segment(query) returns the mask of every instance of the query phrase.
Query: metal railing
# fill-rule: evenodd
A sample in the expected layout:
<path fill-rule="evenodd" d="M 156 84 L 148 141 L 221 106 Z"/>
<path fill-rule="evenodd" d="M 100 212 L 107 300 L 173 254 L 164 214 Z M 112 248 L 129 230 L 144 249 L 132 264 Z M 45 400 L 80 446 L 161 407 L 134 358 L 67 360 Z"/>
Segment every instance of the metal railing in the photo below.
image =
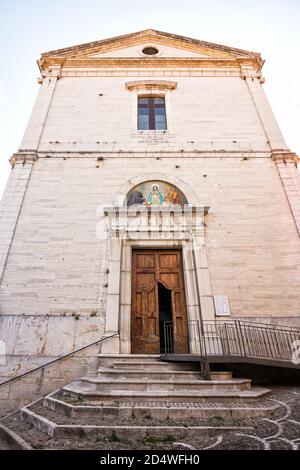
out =
<path fill-rule="evenodd" d="M 18 375 L 0 383 L 0 387 L 7 384 L 20 379 L 39 370 L 44 369 L 44 368 L 64 359 L 74 355 L 86 349 L 96 345 L 117 335 L 117 333 L 114 334 L 100 339 L 96 341 L 77 349 L 71 352 L 61 356 L 43 364 Z"/>
<path fill-rule="evenodd" d="M 80 354 L 86 350 L 114 337 L 118 334 L 115 333 L 109 336 L 100 338 L 100 339 L 59 357 L 11 378 L 0 383 L 0 421 L 4 419 L 9 415 L 18 412 L 19 408 L 33 401 L 38 399 L 73 380 L 77 379 L 88 372 L 89 362 L 85 355 L 81 358 Z M 79 361 L 79 364 L 71 366 L 75 360 Z M 74 369 L 73 373 L 74 377 L 72 379 L 72 369 Z"/>
<path fill-rule="evenodd" d="M 175 353 L 174 346 L 173 326 L 173 322 L 171 321 L 165 321 L 164 324 L 164 349 L 163 353 L 168 354 Z"/>
<path fill-rule="evenodd" d="M 189 321 L 188 328 L 190 351 L 185 351 L 190 354 L 194 354 L 205 357 L 214 356 L 240 357 L 257 358 L 282 361 L 292 361 L 295 342 L 300 340 L 300 328 L 239 320 L 195 321 Z M 173 337 L 173 328 L 170 321 L 165 323 L 165 354 L 176 353 L 176 338 Z M 171 349 L 168 345 L 172 345 Z"/>

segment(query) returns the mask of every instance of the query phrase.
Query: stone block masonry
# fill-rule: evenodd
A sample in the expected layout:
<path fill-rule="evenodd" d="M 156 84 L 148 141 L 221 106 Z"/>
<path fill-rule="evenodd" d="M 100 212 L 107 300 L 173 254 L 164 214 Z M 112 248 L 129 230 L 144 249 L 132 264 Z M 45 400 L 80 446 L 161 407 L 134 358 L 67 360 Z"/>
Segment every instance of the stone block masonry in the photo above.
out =
<path fill-rule="evenodd" d="M 243 154 L 225 157 L 221 154 L 213 156 L 190 153 L 169 156 L 161 153 L 158 161 L 156 155 L 127 154 L 104 154 L 104 159 L 100 163 L 95 155 L 83 156 L 79 154 L 56 154 L 51 158 L 40 157 L 35 163 L 3 277 L 0 294 L 0 311 L 4 318 L 8 315 L 29 315 L 33 319 L 44 324 L 43 331 L 48 328 L 42 318 L 47 315 L 51 319 L 53 338 L 49 338 L 50 343 L 55 340 L 55 350 L 59 343 L 66 344 L 62 334 L 64 330 L 70 334 L 69 347 L 73 346 L 75 330 L 79 328 L 81 339 L 77 336 L 76 345 L 79 346 L 84 339 L 83 321 L 96 322 L 95 331 L 101 335 L 106 311 L 107 277 L 106 268 L 109 262 L 106 241 L 96 239 L 96 228 L 99 221 L 96 208 L 101 205 L 112 205 L 118 189 L 134 175 L 153 174 L 176 175 L 180 180 L 187 181 L 194 190 L 199 201 L 205 201 L 212 207 L 206 219 L 206 242 L 209 270 L 213 294 L 226 293 L 229 298 L 232 315 L 238 317 L 246 317 L 283 319 L 283 311 L 286 317 L 298 318 L 299 278 L 290 275 L 300 263 L 300 252 L 297 230 L 275 164 L 267 154 L 258 158 L 247 157 Z M 18 334 L 15 341 L 22 341 L 23 334 Z M 73 315 L 80 314 L 80 321 L 75 321 Z M 91 332 L 89 336 L 93 340 L 94 336 Z M 34 327 L 29 330 L 33 335 Z"/>
<path fill-rule="evenodd" d="M 21 357 L 37 365 L 43 358 L 56 357 L 97 339 L 110 329 L 119 328 L 120 340 L 129 349 L 129 323 L 120 312 L 130 317 L 130 307 L 131 266 L 119 268 L 124 261 L 124 246 L 118 246 L 121 258 L 114 264 L 109 237 L 98 238 L 96 231 L 101 219 L 97 208 L 123 203 L 127 192 L 136 184 L 148 180 L 170 181 L 184 193 L 191 205 L 210 208 L 205 218 L 203 250 L 198 254 L 195 278 L 201 294 L 191 290 L 193 269 L 185 275 L 189 310 L 196 318 L 201 309 L 206 318 L 214 318 L 213 295 L 227 295 L 232 318 L 243 318 L 299 325 L 300 265 L 300 186 L 297 159 L 287 147 L 262 88 L 261 71 L 263 62 L 259 54 L 150 30 L 142 32 L 43 54 L 39 62 L 41 87 L 18 152 L 11 159 L 13 168 L 0 209 L 0 340 L 5 341 L 6 353 L 14 359 L 2 369 L 2 376 L 12 374 L 23 367 Z M 148 94 L 165 96 L 167 131 L 137 131 L 137 98 Z M 141 50 L 150 43 L 158 49 L 157 57 L 146 57 Z M 132 246 L 127 245 L 127 265 Z"/>

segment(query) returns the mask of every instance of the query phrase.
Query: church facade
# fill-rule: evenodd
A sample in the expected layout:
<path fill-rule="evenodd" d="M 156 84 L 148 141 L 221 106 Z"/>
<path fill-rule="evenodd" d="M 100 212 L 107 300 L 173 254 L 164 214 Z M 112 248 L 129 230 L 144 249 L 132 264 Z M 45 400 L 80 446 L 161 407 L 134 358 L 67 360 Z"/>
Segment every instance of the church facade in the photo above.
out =
<path fill-rule="evenodd" d="M 237 319 L 300 326 L 299 296 L 300 292 L 300 180 L 297 168 L 298 158 L 287 146 L 263 91 L 261 54 L 152 30 L 145 31 L 44 53 L 38 62 L 41 74 L 40 89 L 19 150 L 11 158 L 12 170 L 1 205 L 0 288 L 0 335 L 15 370 L 56 357 L 104 337 L 113 336 L 102 344 L 103 353 L 159 353 L 164 346 L 163 322 L 170 322 L 176 346 L 183 352 L 192 352 L 195 346 L 189 332 L 192 322 Z"/>

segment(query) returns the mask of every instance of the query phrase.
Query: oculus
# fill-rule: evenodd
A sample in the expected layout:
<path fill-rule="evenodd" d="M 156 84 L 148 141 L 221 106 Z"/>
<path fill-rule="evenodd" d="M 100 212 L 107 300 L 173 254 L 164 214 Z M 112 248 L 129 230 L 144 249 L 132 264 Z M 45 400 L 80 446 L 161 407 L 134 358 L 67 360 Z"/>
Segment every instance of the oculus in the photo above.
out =
<path fill-rule="evenodd" d="M 150 46 L 148 46 L 142 49 L 143 54 L 148 55 L 155 55 L 159 53 L 157 52 L 159 52 L 157 48 Z"/>

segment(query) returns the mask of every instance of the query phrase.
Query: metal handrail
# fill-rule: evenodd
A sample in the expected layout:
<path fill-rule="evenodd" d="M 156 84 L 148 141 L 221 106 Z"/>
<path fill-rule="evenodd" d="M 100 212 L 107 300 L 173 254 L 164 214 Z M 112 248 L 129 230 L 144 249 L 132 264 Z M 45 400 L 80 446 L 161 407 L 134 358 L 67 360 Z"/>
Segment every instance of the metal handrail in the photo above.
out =
<path fill-rule="evenodd" d="M 292 355 L 292 345 L 294 341 L 300 339 L 300 328 L 276 325 L 240 320 L 233 320 L 209 322 L 204 322 L 204 333 L 201 339 L 205 343 L 210 355 L 217 355 L 238 356 L 267 359 L 291 361 Z"/>
<path fill-rule="evenodd" d="M 25 376 L 35 372 L 48 366 L 54 363 L 71 356 L 88 348 L 104 341 L 113 337 L 117 335 L 117 333 L 115 333 L 111 335 L 104 338 L 102 338 L 94 342 L 77 349 L 71 352 L 61 356 L 55 359 L 45 363 L 33 369 L 31 369 L 25 372 L 5 381 L 0 383 L 0 387 L 14 381 L 19 379 Z"/>
<path fill-rule="evenodd" d="M 236 319 L 224 320 L 220 320 L 216 319 L 214 320 L 203 320 L 204 325 L 205 324 L 221 324 L 225 323 L 230 324 L 234 323 L 238 321 L 242 324 L 256 325 L 264 328 L 277 329 L 288 331 L 300 332 L 300 327 L 296 327 L 288 325 L 280 325 L 269 323 L 264 323 L 256 321 L 246 320 Z M 197 321 L 199 320 L 194 320 Z"/>
<path fill-rule="evenodd" d="M 205 358 L 213 356 L 232 357 L 255 358 L 270 360 L 292 361 L 293 347 L 294 340 L 300 340 L 300 328 L 236 319 L 222 320 L 203 321 L 195 320 L 189 322 L 189 342 L 191 349 L 189 353 Z M 168 344 L 168 336 L 170 329 L 165 326 L 165 343 Z M 176 350 L 176 337 L 173 339 Z M 170 354 L 166 347 L 165 355 Z"/>

